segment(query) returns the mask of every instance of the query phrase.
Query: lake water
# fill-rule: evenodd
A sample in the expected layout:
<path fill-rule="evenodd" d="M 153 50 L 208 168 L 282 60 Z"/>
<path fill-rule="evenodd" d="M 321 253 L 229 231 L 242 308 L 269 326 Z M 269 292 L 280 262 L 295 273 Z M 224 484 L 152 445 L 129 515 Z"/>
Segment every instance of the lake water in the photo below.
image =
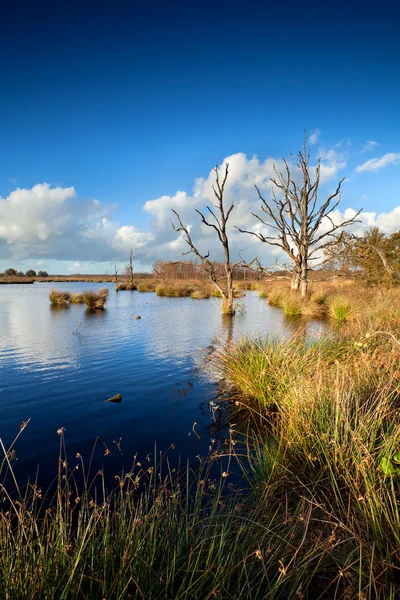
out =
<path fill-rule="evenodd" d="M 99 465 L 104 461 L 105 445 L 111 452 L 107 458 L 109 471 L 115 473 L 131 465 L 135 453 L 144 458 L 155 449 L 165 451 L 172 443 L 175 447 L 168 455 L 190 460 L 208 451 L 211 417 L 206 405 L 214 396 L 215 383 L 207 379 L 202 369 L 206 349 L 213 340 L 248 334 L 280 333 L 297 325 L 286 320 L 282 312 L 270 306 L 254 292 L 248 292 L 240 302 L 245 305 L 247 311 L 232 318 L 221 315 L 219 299 L 199 300 L 159 297 L 155 294 L 124 291 L 116 293 L 112 284 L 69 283 L 65 284 L 37 283 L 31 285 L 0 285 L 0 436 L 7 447 L 18 432 L 22 421 L 31 421 L 17 442 L 14 469 L 21 480 L 34 475 L 39 464 L 41 484 L 49 482 L 56 472 L 60 438 L 56 431 L 63 426 L 69 455 L 73 458 L 78 451 L 87 460 L 98 435 L 104 443 L 95 450 L 95 463 Z M 67 308 L 52 308 L 47 297 L 51 288 L 82 291 L 88 288 L 97 289 L 106 285 L 110 290 L 105 310 L 87 314 L 85 305 L 72 305 Z M 121 404 L 107 403 L 106 399 L 118 393 L 122 394 Z M 73 334 L 80 322 L 83 329 L 81 336 Z"/>

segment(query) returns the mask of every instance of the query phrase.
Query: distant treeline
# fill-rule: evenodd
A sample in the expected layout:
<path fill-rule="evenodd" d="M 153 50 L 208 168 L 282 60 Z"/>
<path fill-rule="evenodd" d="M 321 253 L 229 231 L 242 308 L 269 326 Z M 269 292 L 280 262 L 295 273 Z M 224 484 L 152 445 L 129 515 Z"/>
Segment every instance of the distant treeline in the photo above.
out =
<path fill-rule="evenodd" d="M 25 277 L 31 278 L 36 277 L 48 277 L 48 275 L 47 271 L 39 271 L 37 272 L 31 269 L 29 270 L 25 273 L 21 271 L 17 271 L 17 270 L 13 268 L 9 268 L 4 271 L 4 273 L 0 273 L 0 277 L 20 277 L 18 278 Z"/>
<path fill-rule="evenodd" d="M 167 261 L 157 260 L 153 266 L 153 271 L 156 277 L 165 280 L 209 280 L 209 274 L 204 268 L 201 262 L 191 261 Z M 261 271 L 244 266 L 236 266 L 234 272 L 234 278 L 238 280 L 257 280 L 261 279 L 262 273 Z M 216 261 L 212 262 L 217 277 L 222 278 L 225 276 L 225 270 L 224 263 Z"/>

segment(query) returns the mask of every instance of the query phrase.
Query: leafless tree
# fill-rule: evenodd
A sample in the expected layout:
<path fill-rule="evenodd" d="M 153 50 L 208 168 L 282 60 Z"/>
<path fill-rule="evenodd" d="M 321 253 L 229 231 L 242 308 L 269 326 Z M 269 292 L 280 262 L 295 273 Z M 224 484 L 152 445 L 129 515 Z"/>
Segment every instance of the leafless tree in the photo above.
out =
<path fill-rule="evenodd" d="M 133 267 L 133 257 L 134 259 L 133 253 L 133 249 L 131 249 L 130 253 L 129 262 L 125 270 L 129 280 L 130 287 L 132 288 L 133 286 L 133 278 L 134 274 Z"/>
<path fill-rule="evenodd" d="M 114 273 L 116 289 L 118 292 L 118 271 L 117 264 L 115 261 L 114 266 Z"/>
<path fill-rule="evenodd" d="M 220 177 L 220 172 L 217 165 L 214 169 L 216 180 L 213 186 L 213 190 L 216 200 L 215 207 L 219 214 L 217 215 L 209 206 L 207 209 L 212 219 L 212 223 L 207 219 L 202 212 L 196 209 L 196 212 L 200 215 L 202 223 L 209 227 L 214 229 L 223 248 L 224 254 L 224 275 L 220 277 L 217 271 L 217 264 L 209 259 L 210 252 L 202 254 L 195 245 L 191 237 L 188 227 L 183 224 L 179 215 L 176 211 L 172 209 L 178 221 L 178 227 L 171 221 L 172 226 L 175 231 L 184 233 L 185 240 L 189 247 L 189 251 L 182 253 L 185 255 L 192 253 L 201 260 L 202 264 L 210 279 L 219 292 L 222 298 L 222 312 L 231 315 L 235 314 L 234 301 L 233 275 L 235 267 L 241 262 L 240 260 L 233 264 L 231 262 L 228 236 L 227 231 L 227 223 L 234 207 L 233 202 L 226 211 L 224 204 L 224 197 L 225 187 L 229 172 L 229 165 L 226 164 L 224 175 L 221 182 Z"/>
<path fill-rule="evenodd" d="M 237 228 L 242 232 L 253 235 L 263 242 L 279 248 L 289 256 L 293 264 L 292 289 L 300 290 L 303 297 L 307 296 L 308 284 L 308 274 L 311 261 L 320 259 L 324 249 L 335 241 L 344 228 L 357 221 L 360 210 L 352 217 L 338 224 L 334 223 L 331 215 L 338 205 L 341 198 L 341 185 L 344 179 L 340 180 L 335 190 L 329 194 L 325 201 L 320 202 L 318 196 L 320 181 L 321 159 L 318 159 L 314 177 L 310 163 L 310 151 L 305 133 L 303 151 L 299 151 L 297 160 L 292 156 L 296 168 L 300 175 L 300 184 L 296 183 L 297 178 L 292 175 L 288 162 L 283 158 L 285 168 L 283 173 L 274 167 L 276 177 L 271 178 L 273 185 L 271 201 L 265 199 L 255 185 L 261 204 L 262 215 L 251 213 L 260 223 L 275 231 L 271 236 L 260 231 L 248 231 Z M 320 229 L 323 223 L 325 229 Z"/>

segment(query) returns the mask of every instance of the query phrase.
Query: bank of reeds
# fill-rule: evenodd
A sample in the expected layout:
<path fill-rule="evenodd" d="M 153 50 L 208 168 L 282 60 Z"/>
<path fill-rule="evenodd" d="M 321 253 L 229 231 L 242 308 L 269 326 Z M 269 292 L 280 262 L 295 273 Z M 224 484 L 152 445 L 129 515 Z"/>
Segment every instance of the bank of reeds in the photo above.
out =
<path fill-rule="evenodd" d="M 68 462 L 64 447 L 62 429 L 57 487 L 52 498 L 46 498 L 37 480 L 12 493 L 14 448 L 1 448 L 0 588 L 4 598 L 27 600 L 80 598 L 113 600 L 128 598 L 199 600 L 218 598 L 288 600 L 394 600 L 398 597 L 400 558 L 400 426 L 399 325 L 382 321 L 374 331 L 368 324 L 346 324 L 324 339 L 311 339 L 301 332 L 287 339 L 241 340 L 220 348 L 210 361 L 224 385 L 225 401 L 246 412 L 246 436 L 235 435 L 234 429 L 240 429 L 240 415 L 236 415 L 224 447 L 198 468 L 175 472 L 164 459 L 155 464 L 135 461 L 132 469 L 116 478 L 116 490 L 106 494 L 104 468 L 91 479 L 80 455 Z M 242 477 L 233 477 L 234 460 L 243 468 Z M 258 427 L 248 428 L 253 413 Z"/>
<path fill-rule="evenodd" d="M 265 423 L 264 433 L 257 436 L 253 457 L 249 464 L 252 476 L 258 478 L 260 494 L 270 499 L 271 490 L 290 507 L 304 501 L 300 528 L 304 527 L 302 546 L 312 550 L 316 542 L 324 539 L 327 553 L 317 568 L 325 572 L 325 589 L 302 591 L 307 598 L 334 598 L 395 599 L 399 586 L 400 552 L 400 377 L 398 367 L 400 356 L 400 328 L 398 323 L 369 321 L 362 324 L 346 325 L 326 338 L 311 340 L 302 332 L 289 339 L 242 340 L 221 348 L 214 356 L 212 362 L 224 387 L 226 401 L 237 411 L 255 415 L 257 420 Z M 319 511 L 320 519 L 312 520 Z"/>
<path fill-rule="evenodd" d="M 49 294 L 49 299 L 51 304 L 55 306 L 65 306 L 68 302 L 70 298 L 70 293 L 66 291 L 57 290 L 53 288 Z"/>
<path fill-rule="evenodd" d="M 15 501 L 1 488 L 9 507 L 0 514 L 0 583 L 3 597 L 22 600 L 51 600 L 75 598 L 115 600 L 129 598 L 152 600 L 178 599 L 187 600 L 221 598 L 281 599 L 316 598 L 332 585 L 334 593 L 323 598 L 342 598 L 341 592 L 349 583 L 349 577 L 340 578 L 337 573 L 341 563 L 332 550 L 329 532 L 336 525 L 333 518 L 318 507 L 310 506 L 301 499 L 288 505 L 266 489 L 256 502 L 252 493 L 244 495 L 232 485 L 229 473 L 221 470 L 219 477 L 212 476 L 209 462 L 195 472 L 189 469 L 175 475 L 167 462 L 142 466 L 136 461 L 130 471 L 117 479 L 116 490 L 106 494 L 103 472 L 98 473 L 93 481 L 87 480 L 87 470 L 80 455 L 69 466 L 61 443 L 57 489 L 49 506 L 43 499 L 44 493 L 35 481 L 23 491 L 18 489 Z M 13 472 L 9 457 L 12 449 L 4 450 L 3 466 Z M 307 537 L 318 524 L 323 532 L 309 543 Z M 75 463 L 83 475 L 83 484 L 77 484 Z M 256 480 L 248 469 L 249 481 Z"/>
<path fill-rule="evenodd" d="M 327 319 L 335 323 L 360 322 L 368 318 L 389 321 L 400 319 L 400 289 L 396 287 L 389 289 L 366 289 L 355 284 L 337 285 L 318 283 L 312 283 L 308 298 L 302 299 L 299 293 L 289 289 L 289 285 L 284 286 L 271 284 L 259 291 L 260 297 L 266 296 L 270 305 L 282 309 L 286 315 L 295 317 L 304 316 L 322 319 Z"/>

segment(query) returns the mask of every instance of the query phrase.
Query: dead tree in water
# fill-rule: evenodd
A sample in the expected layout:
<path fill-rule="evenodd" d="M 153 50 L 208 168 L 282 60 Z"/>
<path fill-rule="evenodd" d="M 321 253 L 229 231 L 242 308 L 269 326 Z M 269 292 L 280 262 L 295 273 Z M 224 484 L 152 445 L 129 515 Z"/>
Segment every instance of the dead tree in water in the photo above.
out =
<path fill-rule="evenodd" d="M 129 286 L 132 290 L 134 286 L 133 278 L 134 274 L 133 267 L 133 257 L 134 259 L 133 253 L 133 249 L 131 249 L 130 253 L 129 262 L 127 266 L 126 267 L 126 273 L 128 277 L 129 281 Z"/>
<path fill-rule="evenodd" d="M 117 264 L 115 261 L 114 266 L 114 273 L 115 283 L 116 291 L 118 291 L 118 271 Z"/>
<path fill-rule="evenodd" d="M 253 235 L 262 242 L 280 248 L 289 256 L 293 264 L 292 289 L 300 290 L 303 297 L 307 296 L 310 261 L 319 259 L 324 249 L 331 245 L 337 238 L 338 234 L 347 226 L 355 222 L 361 210 L 352 217 L 338 224 L 334 223 L 331 216 L 339 204 L 341 197 L 341 186 L 343 179 L 339 181 L 335 190 L 329 194 L 326 200 L 320 204 L 318 197 L 318 193 L 320 182 L 321 159 L 319 157 L 315 171 L 315 178 L 311 176 L 310 153 L 305 134 L 303 151 L 298 151 L 298 160 L 294 159 L 295 166 L 299 172 L 301 183 L 297 184 L 291 172 L 288 162 L 283 158 L 285 169 L 283 174 L 274 167 L 276 177 L 270 179 L 274 185 L 271 201 L 267 201 L 262 195 L 259 188 L 255 185 L 261 204 L 262 216 L 252 213 L 260 223 L 275 231 L 270 236 L 259 231 L 248 231 L 238 228 L 241 232 Z M 326 229 L 320 230 L 323 222 L 328 225 Z"/>
<path fill-rule="evenodd" d="M 209 206 L 207 209 L 212 218 L 215 222 L 208 221 L 202 212 L 196 209 L 196 211 L 200 216 L 203 224 L 214 229 L 223 248 L 224 254 L 224 276 L 219 278 L 216 267 L 216 263 L 209 259 L 210 252 L 203 254 L 199 251 L 192 240 L 188 227 L 183 224 L 179 215 L 176 211 L 172 209 L 178 221 L 178 227 L 171 221 L 172 226 L 175 231 L 184 233 L 185 240 L 189 247 L 189 251 L 182 253 L 185 255 L 192 253 L 200 259 L 204 268 L 213 284 L 217 289 L 222 298 L 222 313 L 232 315 L 235 313 L 234 300 L 233 273 L 235 268 L 241 261 L 232 264 L 230 258 L 230 253 L 228 236 L 227 231 L 227 223 L 234 207 L 233 202 L 227 210 L 224 208 L 224 193 L 230 165 L 226 164 L 224 176 L 221 182 L 218 165 L 214 169 L 216 179 L 213 191 L 217 201 L 215 207 L 220 215 L 217 215 Z"/>

